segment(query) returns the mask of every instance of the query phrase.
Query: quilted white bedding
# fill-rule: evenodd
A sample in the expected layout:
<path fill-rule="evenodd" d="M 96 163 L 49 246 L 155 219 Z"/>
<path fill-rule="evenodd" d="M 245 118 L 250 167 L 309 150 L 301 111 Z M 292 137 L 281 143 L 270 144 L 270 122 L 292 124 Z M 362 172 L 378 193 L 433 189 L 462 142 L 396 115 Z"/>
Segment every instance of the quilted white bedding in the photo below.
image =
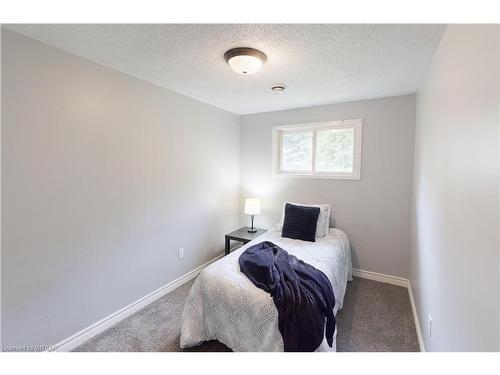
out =
<path fill-rule="evenodd" d="M 254 285 L 240 270 L 238 260 L 241 253 L 248 247 L 263 241 L 270 241 L 325 273 L 332 285 L 336 301 L 334 313 L 341 309 L 348 280 L 352 280 L 352 269 L 349 239 L 343 231 L 335 228 L 329 230 L 329 234 L 313 243 L 281 237 L 280 227 L 274 227 L 263 235 L 207 267 L 200 273 L 190 290 L 183 313 L 180 343 L 182 348 L 198 345 L 205 341 L 216 339 L 235 351 L 283 351 L 283 341 L 278 328 L 278 313 L 271 296 Z M 335 335 L 333 348 L 329 348 L 325 338 L 317 351 L 336 351 L 336 333 Z"/>

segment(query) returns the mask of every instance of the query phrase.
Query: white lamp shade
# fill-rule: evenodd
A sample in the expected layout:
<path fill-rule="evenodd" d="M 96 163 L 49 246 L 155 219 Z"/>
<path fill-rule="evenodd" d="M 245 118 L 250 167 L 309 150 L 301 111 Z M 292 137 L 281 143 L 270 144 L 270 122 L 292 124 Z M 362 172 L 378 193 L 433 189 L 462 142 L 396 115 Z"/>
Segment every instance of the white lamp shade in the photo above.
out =
<path fill-rule="evenodd" d="M 261 67 L 263 63 L 263 61 L 257 57 L 249 55 L 238 55 L 240 56 L 235 56 L 229 59 L 228 63 L 232 70 L 239 74 L 248 75 L 256 73 Z"/>
<path fill-rule="evenodd" d="M 246 199 L 245 208 L 244 213 L 250 215 L 257 215 L 261 213 L 261 208 L 260 199 Z"/>

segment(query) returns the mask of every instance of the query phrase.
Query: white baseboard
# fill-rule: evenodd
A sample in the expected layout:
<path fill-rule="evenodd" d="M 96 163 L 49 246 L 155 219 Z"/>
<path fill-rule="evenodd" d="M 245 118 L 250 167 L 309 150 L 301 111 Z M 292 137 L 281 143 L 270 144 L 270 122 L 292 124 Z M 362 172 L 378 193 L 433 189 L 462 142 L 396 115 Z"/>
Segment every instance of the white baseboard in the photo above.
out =
<path fill-rule="evenodd" d="M 383 274 L 353 268 L 353 276 L 367 279 L 390 284 L 399 286 L 407 288 L 411 305 L 418 340 L 420 352 L 425 352 L 425 348 L 419 323 L 418 316 L 410 282 L 409 280 L 404 278 Z"/>
<path fill-rule="evenodd" d="M 408 291 L 412 309 L 417 335 L 419 345 L 421 353 L 422 352 L 426 352 L 425 347 L 420 326 L 416 307 L 412 291 L 411 284 L 412 283 L 408 282 Z"/>
<path fill-rule="evenodd" d="M 223 257 L 224 253 L 215 258 L 154 291 L 123 308 L 115 312 L 86 328 L 65 339 L 53 346 L 54 350 L 64 352 L 72 350 L 91 338 L 124 319 L 151 303 L 196 277 L 205 267 Z M 412 292 L 409 280 L 399 277 L 372 272 L 355 268 L 353 271 L 353 276 L 404 287 L 408 289 L 420 350 L 425 351 L 424 345 Z"/>
<path fill-rule="evenodd" d="M 77 347 L 94 336 L 124 319 L 151 303 L 172 291 L 178 287 L 195 278 L 200 273 L 202 269 L 224 256 L 224 253 L 215 258 L 156 290 L 106 317 L 53 346 L 53 351 L 58 351 L 67 352 Z"/>
<path fill-rule="evenodd" d="M 353 271 L 353 276 L 376 281 L 386 283 L 403 287 L 408 288 L 409 281 L 407 279 L 399 277 L 383 274 L 373 272 L 354 268 Z"/>

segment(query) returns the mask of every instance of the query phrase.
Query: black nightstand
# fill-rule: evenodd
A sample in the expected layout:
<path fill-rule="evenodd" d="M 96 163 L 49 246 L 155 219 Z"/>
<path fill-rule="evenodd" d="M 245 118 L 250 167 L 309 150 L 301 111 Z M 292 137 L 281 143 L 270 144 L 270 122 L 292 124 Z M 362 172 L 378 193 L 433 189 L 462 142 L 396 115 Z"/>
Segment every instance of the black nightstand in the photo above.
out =
<path fill-rule="evenodd" d="M 243 227 L 225 235 L 225 255 L 228 255 L 230 252 L 230 241 L 232 240 L 241 242 L 245 244 L 256 238 L 261 235 L 268 231 L 265 229 L 254 228 L 258 231 L 254 233 L 248 233 L 248 227 Z"/>

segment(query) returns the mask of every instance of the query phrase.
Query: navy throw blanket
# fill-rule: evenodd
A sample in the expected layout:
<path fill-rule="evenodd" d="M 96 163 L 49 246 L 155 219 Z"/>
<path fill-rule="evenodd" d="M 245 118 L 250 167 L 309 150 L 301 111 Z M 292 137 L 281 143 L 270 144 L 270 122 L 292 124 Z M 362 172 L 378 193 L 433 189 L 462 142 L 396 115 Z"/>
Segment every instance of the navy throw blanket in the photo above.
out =
<path fill-rule="evenodd" d="M 333 290 L 330 281 L 323 272 L 289 254 L 284 250 L 271 242 L 265 241 L 250 247 L 239 256 L 239 264 L 242 272 L 259 288 L 271 294 L 278 311 L 279 328 L 284 344 L 284 351 L 316 351 L 326 335 L 328 345 L 332 347 L 336 321 L 333 312 L 335 301 Z"/>

